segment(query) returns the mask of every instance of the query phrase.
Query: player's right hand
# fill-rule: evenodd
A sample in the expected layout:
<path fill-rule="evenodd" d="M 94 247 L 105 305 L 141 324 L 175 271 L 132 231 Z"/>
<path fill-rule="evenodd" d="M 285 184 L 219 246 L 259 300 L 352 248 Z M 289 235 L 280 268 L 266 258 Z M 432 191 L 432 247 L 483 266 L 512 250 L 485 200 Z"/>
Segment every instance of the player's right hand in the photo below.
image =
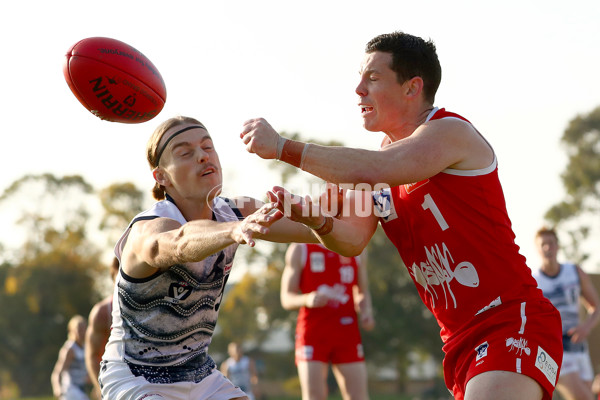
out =
<path fill-rule="evenodd" d="M 255 244 L 254 238 L 263 236 L 269 232 L 269 227 L 276 221 L 282 218 L 283 215 L 280 211 L 276 210 L 276 203 L 267 203 L 238 223 L 232 232 L 232 237 L 238 244 L 247 244 L 252 248 Z"/>
<path fill-rule="evenodd" d="M 255 119 L 251 119 L 245 122 L 240 137 L 246 146 L 246 150 L 250 153 L 254 153 L 264 159 L 275 159 L 277 155 L 277 147 L 280 136 L 264 118 L 257 118 Z"/>

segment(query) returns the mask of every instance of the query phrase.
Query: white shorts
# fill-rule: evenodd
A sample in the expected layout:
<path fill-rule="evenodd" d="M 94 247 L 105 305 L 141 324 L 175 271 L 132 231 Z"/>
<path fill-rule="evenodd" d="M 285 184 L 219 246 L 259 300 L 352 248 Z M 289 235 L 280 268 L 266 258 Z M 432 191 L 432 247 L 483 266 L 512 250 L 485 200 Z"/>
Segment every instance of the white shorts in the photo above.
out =
<path fill-rule="evenodd" d="M 594 379 L 593 368 L 588 350 L 580 352 L 572 352 L 564 351 L 563 359 L 560 374 L 562 376 L 572 373 L 578 373 L 582 380 L 591 382 Z"/>
<path fill-rule="evenodd" d="M 208 376 L 198 383 L 188 382 L 180 382 L 165 384 L 150 383 L 141 376 L 137 377 L 132 374 L 125 363 L 115 362 L 104 362 L 99 380 L 102 388 L 102 399 L 111 400 L 198 400 L 202 399 L 221 400 L 227 400 L 238 397 L 245 397 L 246 395 L 242 390 L 232 384 L 218 369 L 214 369 Z"/>

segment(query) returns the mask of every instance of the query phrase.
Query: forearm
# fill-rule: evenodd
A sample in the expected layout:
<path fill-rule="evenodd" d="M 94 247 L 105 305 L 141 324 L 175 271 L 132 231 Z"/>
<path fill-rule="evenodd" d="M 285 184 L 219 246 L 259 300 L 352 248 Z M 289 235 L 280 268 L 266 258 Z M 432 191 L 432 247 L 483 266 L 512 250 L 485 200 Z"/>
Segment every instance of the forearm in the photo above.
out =
<path fill-rule="evenodd" d="M 348 257 L 353 257 L 359 255 L 366 247 L 370 238 L 365 231 L 358 229 L 351 224 L 339 219 L 333 218 L 333 227 L 330 233 L 323 235 L 316 235 L 321 243 L 329 249 L 341 255 Z"/>
<path fill-rule="evenodd" d="M 300 293 L 293 293 L 289 292 L 281 296 L 281 303 L 283 308 L 287 310 L 296 310 L 302 307 L 307 305 L 307 298 L 308 294 Z"/>
<path fill-rule="evenodd" d="M 583 322 L 588 332 L 591 332 L 593 328 L 597 326 L 600 321 L 600 309 L 596 308 L 594 311 L 589 314 L 587 319 Z"/>
<path fill-rule="evenodd" d="M 373 187 L 381 182 L 381 177 L 375 172 L 380 170 L 382 161 L 379 152 L 375 151 L 353 148 L 315 145 L 311 143 L 303 150 L 304 154 L 300 167 L 305 171 L 321 178 L 328 182 L 334 183 L 339 185 L 348 184 L 355 186 L 359 184 L 366 184 Z"/>
<path fill-rule="evenodd" d="M 175 258 L 179 263 L 194 262 L 202 260 L 211 255 L 237 242 L 233 237 L 234 226 L 240 222 L 217 222 L 211 221 L 199 220 L 197 221 L 192 221 L 182 226 L 176 234 L 174 241 L 174 252 Z"/>

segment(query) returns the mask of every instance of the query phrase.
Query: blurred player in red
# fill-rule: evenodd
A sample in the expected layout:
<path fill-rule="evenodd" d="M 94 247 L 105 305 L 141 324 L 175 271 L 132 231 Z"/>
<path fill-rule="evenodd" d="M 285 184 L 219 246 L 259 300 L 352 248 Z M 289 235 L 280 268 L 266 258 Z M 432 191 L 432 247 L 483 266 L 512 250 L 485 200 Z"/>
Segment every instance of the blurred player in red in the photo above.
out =
<path fill-rule="evenodd" d="M 314 145 L 282 138 L 263 118 L 247 120 L 240 135 L 248 151 L 267 159 L 276 158 L 330 182 L 349 189 L 340 218 L 321 214 L 308 198 L 291 197 L 283 188 L 276 188 L 281 210 L 293 219 L 316 227 L 322 243 L 338 253 L 350 256 L 359 254 L 367 245 L 379 223 L 397 249 L 425 304 L 438 320 L 444 345 L 444 374 L 446 385 L 457 399 L 478 400 L 535 400 L 551 398 L 562 361 L 561 325 L 559 311 L 542 295 L 516 243 L 498 174 L 498 161 L 492 147 L 473 125 L 463 117 L 434 106 L 435 96 L 441 80 L 441 68 L 433 42 L 401 32 L 377 36 L 368 43 L 356 92 L 364 127 L 369 131 L 386 133 L 379 150 Z"/>
<path fill-rule="evenodd" d="M 327 385 L 327 376 L 330 362 L 343 399 L 348 400 L 368 400 L 367 373 L 358 321 L 357 310 L 363 327 L 368 330 L 374 329 L 374 321 L 368 284 L 364 253 L 362 257 L 344 257 L 318 244 L 290 244 L 286 254 L 286 262 L 281 281 L 281 305 L 288 310 L 299 309 L 296 331 L 295 358 L 301 385 L 303 400 L 326 400 L 328 396 Z"/>

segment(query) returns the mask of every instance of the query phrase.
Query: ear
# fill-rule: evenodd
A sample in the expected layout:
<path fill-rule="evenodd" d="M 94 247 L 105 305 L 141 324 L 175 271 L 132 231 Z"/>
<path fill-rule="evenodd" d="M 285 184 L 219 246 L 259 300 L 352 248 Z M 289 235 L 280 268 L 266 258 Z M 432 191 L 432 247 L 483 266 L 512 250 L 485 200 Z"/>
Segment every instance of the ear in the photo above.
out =
<path fill-rule="evenodd" d="M 152 173 L 153 177 L 158 184 L 167 187 L 170 182 L 168 176 L 162 168 L 158 167 L 152 171 Z"/>
<path fill-rule="evenodd" d="M 423 80 L 420 76 L 416 76 L 404 82 L 405 92 L 406 96 L 415 98 L 421 95 L 423 91 L 423 87 L 424 85 Z"/>

